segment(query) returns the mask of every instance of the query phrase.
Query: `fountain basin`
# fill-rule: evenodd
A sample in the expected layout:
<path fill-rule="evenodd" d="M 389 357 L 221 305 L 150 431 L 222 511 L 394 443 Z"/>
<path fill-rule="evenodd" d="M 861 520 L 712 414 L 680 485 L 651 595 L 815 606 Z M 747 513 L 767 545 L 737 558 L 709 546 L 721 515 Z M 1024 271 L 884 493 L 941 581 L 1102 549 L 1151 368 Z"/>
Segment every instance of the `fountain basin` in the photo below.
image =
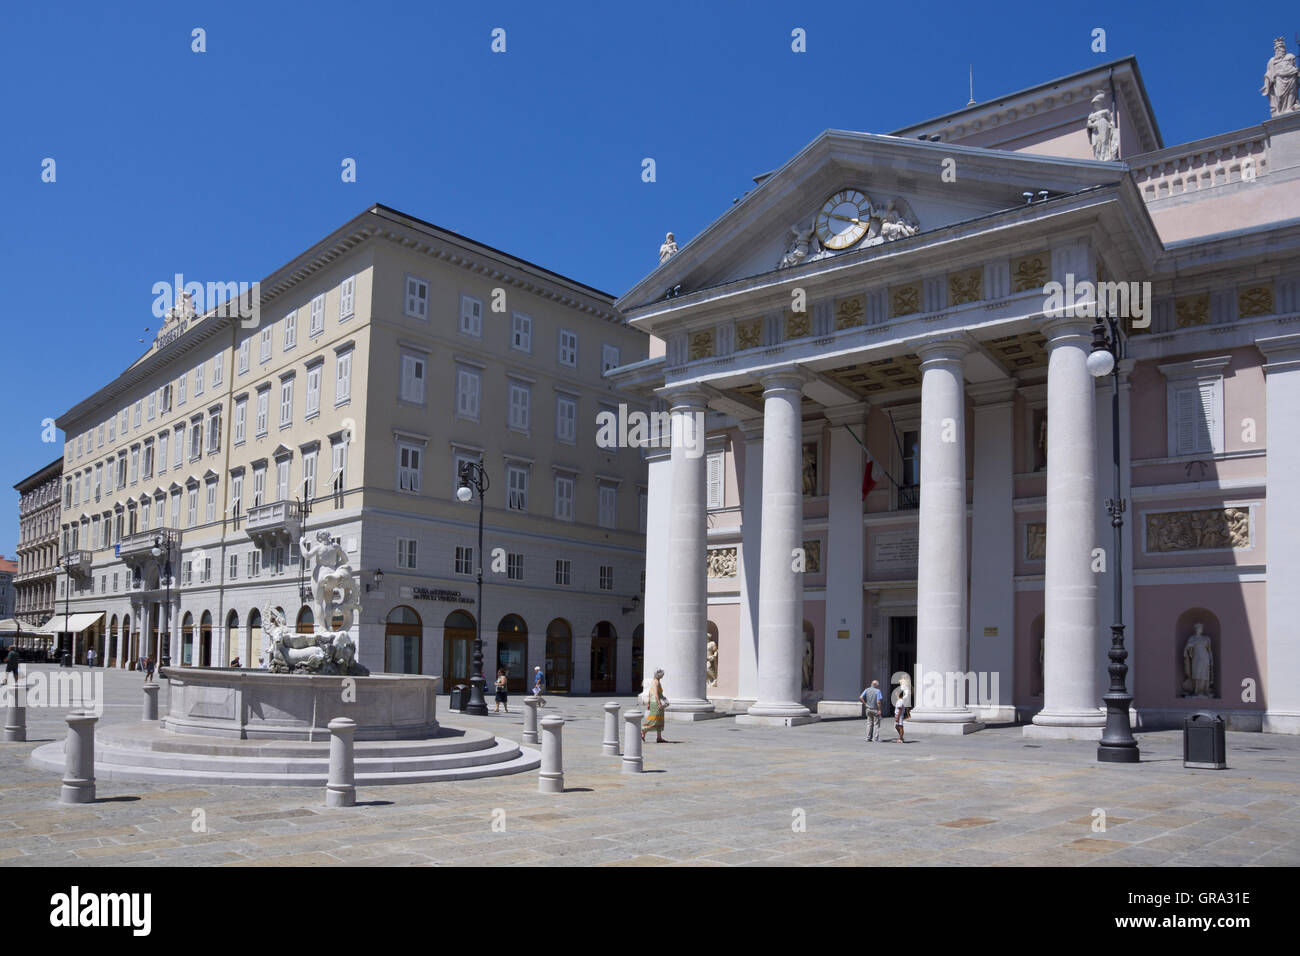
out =
<path fill-rule="evenodd" d="M 161 728 L 176 734 L 252 739 L 319 741 L 329 739 L 328 721 L 344 716 L 356 722 L 355 740 L 423 739 L 437 736 L 436 697 L 442 678 L 434 676 L 398 674 L 351 676 L 279 674 L 258 670 L 189 667 L 160 669 L 159 676 L 169 681 L 169 706 Z"/>

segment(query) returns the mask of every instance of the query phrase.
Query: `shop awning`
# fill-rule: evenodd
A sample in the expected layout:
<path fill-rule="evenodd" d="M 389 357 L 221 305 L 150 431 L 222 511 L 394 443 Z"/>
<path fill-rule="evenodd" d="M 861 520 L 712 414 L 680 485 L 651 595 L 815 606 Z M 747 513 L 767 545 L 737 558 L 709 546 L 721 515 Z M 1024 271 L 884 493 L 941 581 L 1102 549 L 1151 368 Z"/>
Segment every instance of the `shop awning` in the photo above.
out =
<path fill-rule="evenodd" d="M 103 612 L 70 614 L 66 616 L 54 613 L 41 629 L 51 634 L 64 633 L 80 633 L 100 621 L 104 616 Z"/>
<path fill-rule="evenodd" d="M 36 625 L 12 618 L 0 620 L 0 634 L 25 637 L 48 637 L 52 635 Z"/>

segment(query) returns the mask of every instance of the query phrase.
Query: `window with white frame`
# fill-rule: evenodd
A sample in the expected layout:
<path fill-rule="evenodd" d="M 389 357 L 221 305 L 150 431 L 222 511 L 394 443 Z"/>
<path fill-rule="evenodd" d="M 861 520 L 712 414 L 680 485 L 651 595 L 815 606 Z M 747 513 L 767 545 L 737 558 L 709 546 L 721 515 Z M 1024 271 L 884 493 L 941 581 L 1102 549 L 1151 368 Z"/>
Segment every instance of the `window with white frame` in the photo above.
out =
<path fill-rule="evenodd" d="M 607 372 L 619 366 L 620 362 L 620 349 L 616 346 L 606 344 L 602 344 L 602 373 Z"/>
<path fill-rule="evenodd" d="M 509 510 L 523 512 L 527 512 L 528 502 L 528 468 L 522 465 L 512 464 L 507 466 L 507 506 Z"/>
<path fill-rule="evenodd" d="M 312 501 L 316 495 L 316 470 L 318 453 L 314 447 L 303 452 L 302 459 L 303 481 L 302 488 L 305 500 Z"/>
<path fill-rule="evenodd" d="M 238 355 L 238 370 L 239 374 L 244 374 L 248 372 L 250 363 L 250 345 L 251 339 L 245 339 L 239 344 Z"/>
<path fill-rule="evenodd" d="M 116 440 L 116 417 L 114 417 L 109 419 L 108 424 L 108 439 L 110 443 L 114 443 Z"/>
<path fill-rule="evenodd" d="M 152 477 L 154 468 L 154 445 L 152 441 L 146 441 L 143 446 L 142 467 L 141 478 L 146 479 Z"/>
<path fill-rule="evenodd" d="M 514 430 L 525 432 L 529 431 L 530 417 L 531 389 L 526 383 L 511 381 L 509 385 L 509 400 L 508 427 Z"/>
<path fill-rule="evenodd" d="M 413 570 L 417 568 L 417 546 L 416 539 L 410 538 L 397 538 L 397 565 L 399 569 L 408 570 Z"/>
<path fill-rule="evenodd" d="M 221 434 L 221 417 L 220 410 L 210 412 L 207 424 L 208 428 L 207 453 L 212 454 L 219 450 Z"/>
<path fill-rule="evenodd" d="M 555 500 L 554 505 L 554 515 L 557 520 L 574 521 L 574 495 L 575 479 L 569 475 L 556 475 L 554 481 Z"/>
<path fill-rule="evenodd" d="M 272 333 L 274 329 L 269 325 L 261 330 L 259 342 L 259 362 L 265 364 L 271 360 Z"/>
<path fill-rule="evenodd" d="M 464 575 L 469 575 L 473 574 L 473 548 L 465 546 L 456 546 L 454 558 L 454 573 Z"/>
<path fill-rule="evenodd" d="M 427 281 L 414 276 L 406 275 L 405 280 L 404 310 L 406 315 L 420 319 L 427 319 L 428 311 L 428 297 L 429 287 Z"/>
<path fill-rule="evenodd" d="M 577 398 L 558 394 L 556 408 L 556 436 L 558 440 L 571 444 L 576 442 Z"/>
<path fill-rule="evenodd" d="M 293 391 L 293 378 L 287 378 L 281 381 L 280 406 L 280 417 L 279 421 L 281 429 L 292 425 Z"/>
<path fill-rule="evenodd" d="M 188 560 L 183 563 L 182 572 L 182 581 L 183 585 L 188 585 L 192 584 L 192 576 L 193 560 Z"/>
<path fill-rule="evenodd" d="M 117 476 L 115 484 L 117 488 L 125 487 L 127 480 L 127 458 L 120 454 L 116 462 Z"/>
<path fill-rule="evenodd" d="M 137 429 L 141 427 L 142 400 L 137 400 L 134 406 L 133 415 L 133 427 Z M 82 436 L 78 436 L 78 449 L 77 456 L 80 457 L 82 453 Z"/>
<path fill-rule="evenodd" d="M 283 322 L 283 351 L 288 351 L 292 349 L 296 346 L 296 309 L 286 315 Z"/>
<path fill-rule="evenodd" d="M 332 494 L 341 494 L 346 487 L 346 461 L 347 443 L 340 438 L 331 440 L 331 462 L 330 485 Z"/>
<path fill-rule="evenodd" d="M 482 337 L 482 301 L 473 297 L 462 294 L 460 298 L 460 333 L 475 337 Z"/>
<path fill-rule="evenodd" d="M 131 484 L 135 484 L 139 477 L 140 449 L 139 444 L 131 447 L 130 460 L 130 480 Z M 75 497 L 73 504 L 77 504 Z"/>
<path fill-rule="evenodd" d="M 459 367 L 457 371 L 457 396 L 456 411 L 457 417 L 478 421 L 479 417 L 481 377 L 479 372 L 469 368 Z"/>
<path fill-rule="evenodd" d="M 105 426 L 101 423 L 97 429 L 97 447 L 102 448 L 104 444 L 104 434 Z"/>
<path fill-rule="evenodd" d="M 1223 372 L 1231 360 L 1229 356 L 1199 358 L 1186 362 L 1159 365 L 1167 381 L 1167 423 L 1169 457 L 1221 454 L 1225 449 Z"/>
<path fill-rule="evenodd" d="M 352 360 L 352 351 L 348 350 L 337 354 L 336 361 L 335 406 L 350 401 L 350 387 Z"/>
<path fill-rule="evenodd" d="M 414 443 L 398 440 L 397 445 L 397 477 L 396 486 L 398 490 L 415 493 L 420 493 L 421 484 L 422 446 Z"/>
<path fill-rule="evenodd" d="M 177 380 L 177 403 L 178 407 L 185 404 L 187 399 L 187 389 L 188 379 L 187 375 L 181 375 Z"/>
<path fill-rule="evenodd" d="M 187 527 L 194 527 L 197 523 L 197 513 L 198 491 L 197 487 L 192 486 L 188 489 L 187 504 Z"/>
<path fill-rule="evenodd" d="M 614 587 L 614 567 L 609 565 L 600 565 L 599 570 L 598 585 L 600 590 L 608 591 L 612 591 Z"/>
<path fill-rule="evenodd" d="M 287 456 L 276 459 L 277 502 L 281 502 L 290 500 L 290 477 L 291 459 Z"/>
<path fill-rule="evenodd" d="M 601 483 L 598 487 L 598 522 L 601 527 L 608 528 L 616 528 L 616 511 L 617 489 L 613 484 Z"/>
<path fill-rule="evenodd" d="M 507 579 L 522 581 L 524 578 L 524 555 L 521 553 L 515 553 L 507 552 Z"/>
<path fill-rule="evenodd" d="M 233 440 L 235 445 L 240 445 L 245 441 L 246 433 L 247 401 L 246 396 L 236 400 L 234 415 L 234 431 Z"/>
<path fill-rule="evenodd" d="M 213 523 L 216 519 L 217 491 L 217 481 L 213 480 L 206 483 L 205 520 L 208 523 Z"/>
<path fill-rule="evenodd" d="M 562 328 L 559 332 L 558 351 L 558 360 L 561 365 L 572 367 L 577 367 L 578 347 L 578 338 L 576 333 Z"/>
<path fill-rule="evenodd" d="M 515 311 L 512 315 L 512 330 L 511 347 L 522 352 L 532 352 L 532 328 L 533 322 L 531 316 Z"/>
<path fill-rule="evenodd" d="M 128 410 L 124 408 L 121 410 L 119 418 L 119 430 L 122 434 L 124 438 L 128 429 Z"/>
<path fill-rule="evenodd" d="M 171 494 L 171 527 L 176 528 L 180 528 L 180 518 L 181 492 L 178 490 Z M 162 523 L 165 498 L 161 495 L 156 498 L 159 522 Z"/>
<path fill-rule="evenodd" d="M 310 418 L 319 414 L 321 377 L 323 363 L 318 363 L 307 369 L 306 374 L 305 417 Z"/>
<path fill-rule="evenodd" d="M 265 386 L 258 389 L 255 420 L 255 435 L 260 436 L 267 435 L 270 386 Z"/>
<path fill-rule="evenodd" d="M 146 416 L 148 421 L 152 421 L 156 418 L 157 396 L 157 391 L 152 391 L 147 397 Z"/>
<path fill-rule="evenodd" d="M 238 580 L 238 565 L 239 563 L 237 554 L 229 554 L 229 565 L 228 578 L 232 580 Z"/>
<path fill-rule="evenodd" d="M 194 370 L 194 396 L 196 397 L 202 394 L 204 390 L 204 367 L 201 362 Z"/>
<path fill-rule="evenodd" d="M 453 447 L 452 495 L 460 488 L 460 475 L 464 467 L 469 463 L 482 464 L 481 454 L 477 452 L 458 451 Z"/>
<path fill-rule="evenodd" d="M 173 429 L 173 467 L 178 468 L 182 465 L 184 456 L 185 446 L 185 423 L 182 422 Z"/>
<path fill-rule="evenodd" d="M 568 559 L 557 559 L 555 563 L 555 585 L 566 586 L 571 585 L 571 561 Z"/>
<path fill-rule="evenodd" d="M 725 462 L 724 453 L 720 451 L 707 455 L 706 478 L 706 498 L 707 508 L 711 510 L 724 507 L 724 466 Z"/>
<path fill-rule="evenodd" d="M 224 349 L 216 354 L 211 361 L 212 367 L 211 382 L 213 387 L 215 388 L 221 385 L 223 381 Z"/>
<path fill-rule="evenodd" d="M 354 304 L 355 300 L 355 276 L 350 276 L 342 281 L 340 287 L 339 310 L 339 320 L 344 321 L 355 314 Z"/>
<path fill-rule="evenodd" d="M 261 554 L 260 550 L 254 549 L 248 552 L 247 562 L 248 570 L 248 577 L 255 577 L 259 576 L 261 567 Z"/>
<path fill-rule="evenodd" d="M 313 337 L 319 335 L 323 332 L 324 294 L 320 294 L 312 299 L 310 305 L 310 330 L 309 334 Z"/>
<path fill-rule="evenodd" d="M 252 507 L 260 506 L 265 503 L 265 494 L 267 471 L 267 467 L 264 463 L 253 468 L 253 496 Z"/>
<path fill-rule="evenodd" d="M 197 460 L 201 457 L 202 449 L 202 416 L 197 416 L 190 422 L 190 457 L 191 461 Z"/>
<path fill-rule="evenodd" d="M 161 390 L 161 411 L 164 415 L 172 411 L 173 386 L 170 383 L 163 386 Z"/>
<path fill-rule="evenodd" d="M 242 500 L 244 475 L 239 473 L 231 476 L 231 502 L 230 513 L 236 519 L 240 516 L 243 504 Z"/>
<path fill-rule="evenodd" d="M 103 464 L 98 462 L 95 466 L 94 477 L 94 498 L 97 502 L 100 499 L 102 491 L 102 484 Z M 148 446 L 150 454 L 150 458 L 152 458 L 152 445 Z"/>
<path fill-rule="evenodd" d="M 405 402 L 423 405 L 425 401 L 425 382 L 426 360 L 421 356 L 404 351 L 401 355 L 400 384 L 400 399 Z"/>

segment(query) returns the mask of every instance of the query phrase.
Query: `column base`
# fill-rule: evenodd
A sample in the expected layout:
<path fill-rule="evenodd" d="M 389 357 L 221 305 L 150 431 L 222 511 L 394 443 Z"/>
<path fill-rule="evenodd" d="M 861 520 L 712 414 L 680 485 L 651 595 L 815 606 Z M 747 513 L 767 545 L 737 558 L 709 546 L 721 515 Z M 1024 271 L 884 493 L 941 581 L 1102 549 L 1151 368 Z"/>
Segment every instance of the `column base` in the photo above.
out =
<path fill-rule="evenodd" d="M 666 720 L 681 722 L 696 722 L 724 718 L 732 715 L 724 711 L 715 710 L 703 711 L 678 711 L 676 702 L 674 702 L 664 712 Z"/>
<path fill-rule="evenodd" d="M 823 700 L 817 702 L 816 712 L 819 716 L 836 717 L 861 717 L 864 704 L 859 700 Z"/>
<path fill-rule="evenodd" d="M 1266 711 L 1263 716 L 1262 725 L 1262 731 L 1266 733 L 1293 734 L 1300 734 L 1300 713 L 1296 713 L 1272 711 Z"/>
<path fill-rule="evenodd" d="M 968 735 L 985 729 L 985 724 L 979 720 L 971 719 L 956 721 L 926 721 L 910 717 L 904 721 L 904 734 L 909 736 L 946 735 Z M 892 725 L 892 718 L 882 717 L 882 728 Z"/>
<path fill-rule="evenodd" d="M 1032 723 L 1025 725 L 1022 729 L 1023 736 L 1028 738 L 1051 739 L 1073 739 L 1095 741 L 1100 741 L 1106 720 L 1105 714 L 1100 711 L 1089 711 L 1065 713 L 1056 712 L 1048 713 L 1040 711 L 1033 719 Z"/>
<path fill-rule="evenodd" d="M 764 715 L 749 713 L 736 715 L 734 720 L 737 724 L 749 726 L 762 726 L 791 727 L 818 722 L 821 717 L 807 712 L 802 715 Z"/>

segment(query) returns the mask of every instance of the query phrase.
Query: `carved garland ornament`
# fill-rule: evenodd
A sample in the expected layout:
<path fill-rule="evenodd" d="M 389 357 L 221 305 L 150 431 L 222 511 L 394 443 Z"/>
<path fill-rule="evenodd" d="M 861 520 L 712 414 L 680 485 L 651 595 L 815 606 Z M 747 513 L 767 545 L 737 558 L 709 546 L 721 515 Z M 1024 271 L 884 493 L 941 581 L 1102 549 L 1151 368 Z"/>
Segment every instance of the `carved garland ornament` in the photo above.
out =
<path fill-rule="evenodd" d="M 1190 511 L 1149 513 L 1145 516 L 1146 538 L 1146 549 L 1148 553 L 1230 549 L 1243 549 L 1252 547 L 1250 509 L 1230 507 Z"/>

